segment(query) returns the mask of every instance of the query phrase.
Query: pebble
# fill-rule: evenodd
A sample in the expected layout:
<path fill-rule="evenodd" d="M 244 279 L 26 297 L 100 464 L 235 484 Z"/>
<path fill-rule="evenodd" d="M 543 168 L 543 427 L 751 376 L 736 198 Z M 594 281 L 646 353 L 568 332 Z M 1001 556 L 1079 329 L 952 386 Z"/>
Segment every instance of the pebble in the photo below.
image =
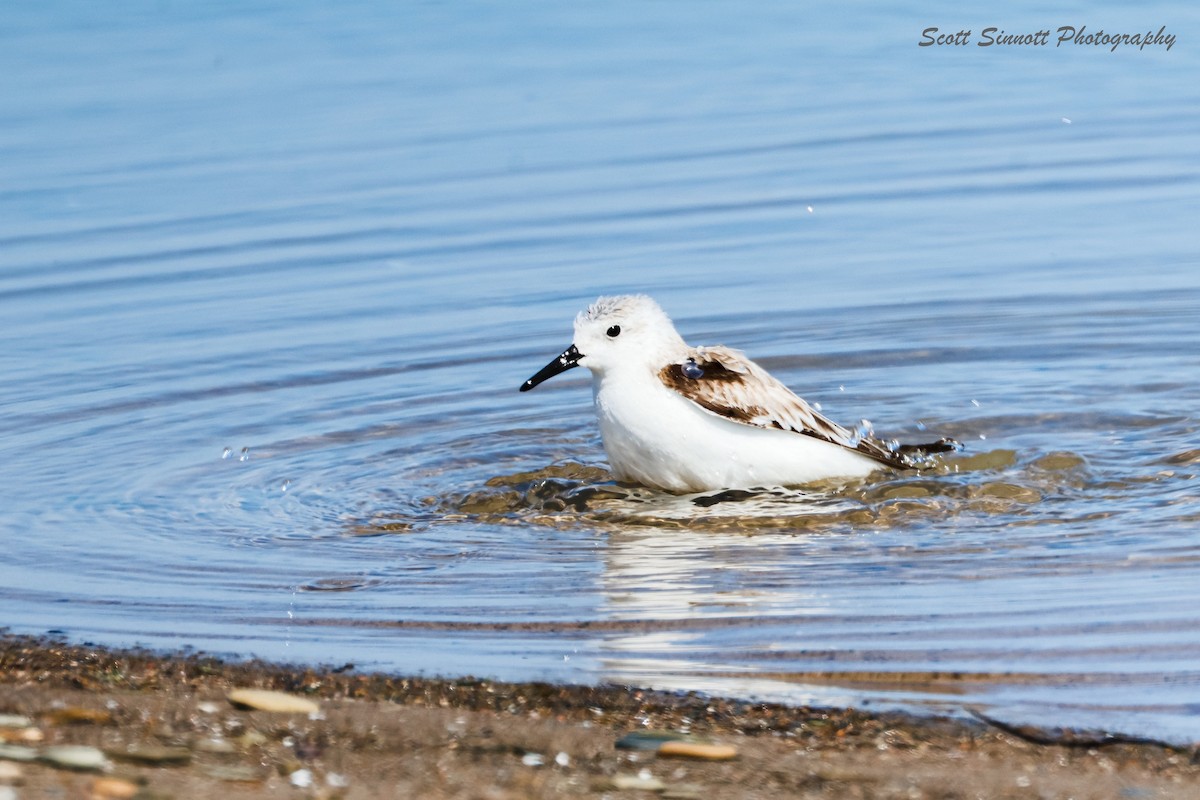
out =
<path fill-rule="evenodd" d="M 655 751 L 665 742 L 672 741 L 694 741 L 694 737 L 679 732 L 662 730 L 645 730 L 631 732 L 618 739 L 614 745 L 617 749 Z"/>
<path fill-rule="evenodd" d="M 226 739 L 213 737 L 198 740 L 193 744 L 193 748 L 198 751 L 203 752 L 224 755 L 231 754 L 237 752 L 237 748 L 235 744 Z"/>
<path fill-rule="evenodd" d="M 523 755 L 521 760 L 523 765 L 531 767 L 538 767 L 544 765 L 544 758 L 540 753 L 528 752 Z"/>
<path fill-rule="evenodd" d="M 43 717 L 53 724 L 65 725 L 74 724 L 85 724 L 106 725 L 113 722 L 113 717 L 111 711 L 90 709 L 81 707 L 66 707 L 47 712 Z"/>
<path fill-rule="evenodd" d="M 289 774 L 289 782 L 294 786 L 301 788 L 307 788 L 311 786 L 313 782 L 313 773 L 307 769 L 299 769 Z"/>
<path fill-rule="evenodd" d="M 597 788 L 601 791 L 608 790 L 624 791 L 629 790 L 637 790 L 653 792 L 659 792 L 666 789 L 666 784 L 659 779 L 651 776 L 633 775 L 619 772 L 600 784 Z"/>
<path fill-rule="evenodd" d="M 319 712 L 319 707 L 317 703 L 311 700 L 294 695 L 270 690 L 250 689 L 235 689 L 228 693 L 227 698 L 232 705 L 258 710 L 281 713 L 295 713 L 314 714 Z"/>
<path fill-rule="evenodd" d="M 260 783 L 264 781 L 265 777 L 261 770 L 252 767 L 242 766 L 211 766 L 203 769 L 204 773 L 215 779 L 229 782 Z"/>
<path fill-rule="evenodd" d="M 107 754 L 113 759 L 124 762 L 155 766 L 182 765 L 190 763 L 192 756 L 191 750 L 181 747 L 172 747 L 153 745 L 134 745 L 122 750 L 108 750 Z"/>
<path fill-rule="evenodd" d="M 40 729 L 35 727 L 17 728 L 0 728 L 0 742 L 11 743 L 34 743 L 41 742 L 44 738 L 44 734 Z"/>
<path fill-rule="evenodd" d="M 82 771 L 97 771 L 107 768 L 110 764 L 104 752 L 94 747 L 81 745 L 57 745 L 44 748 L 41 752 L 39 757 L 41 761 L 59 767 Z"/>
<path fill-rule="evenodd" d="M 11 761 L 24 762 L 31 762 L 37 759 L 38 753 L 36 749 L 20 745 L 0 744 L 0 759 Z"/>
<path fill-rule="evenodd" d="M 133 782 L 120 778 L 104 777 L 94 779 L 91 785 L 92 797 L 98 800 L 129 800 L 137 795 L 139 791 L 139 786 Z"/>
<path fill-rule="evenodd" d="M 737 757 L 738 752 L 736 748 L 731 746 L 679 741 L 668 741 L 661 744 L 656 751 L 658 756 L 690 758 L 713 761 L 731 760 Z"/>
<path fill-rule="evenodd" d="M 237 739 L 237 743 L 243 748 L 250 749 L 248 748 L 263 746 L 269 741 L 268 737 L 264 734 L 257 730 L 249 730 Z"/>
<path fill-rule="evenodd" d="M 0 785 L 19 784 L 23 779 L 23 771 L 17 764 L 6 761 L 0 761 Z"/>
<path fill-rule="evenodd" d="M 5 714 L 0 714 L 0 728 L 25 728 L 32 727 L 34 723 L 32 719 L 21 715 Z"/>

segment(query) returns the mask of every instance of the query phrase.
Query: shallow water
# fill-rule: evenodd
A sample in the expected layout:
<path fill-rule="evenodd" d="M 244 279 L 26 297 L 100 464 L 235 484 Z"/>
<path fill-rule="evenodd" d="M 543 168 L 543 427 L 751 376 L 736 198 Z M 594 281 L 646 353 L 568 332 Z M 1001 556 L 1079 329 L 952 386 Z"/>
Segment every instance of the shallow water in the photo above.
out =
<path fill-rule="evenodd" d="M 1170 25 L 1182 39 L 1170 52 L 936 51 L 915 47 L 921 29 L 962 16 L 956 7 L 819 16 L 784 3 L 748 15 L 716 6 L 494 7 L 269 5 L 211 11 L 160 4 L 103 10 L 86 4 L 15 9 L 0 36 L 0 68 L 13 79 L 0 96 L 0 420 L 3 623 L 20 632 L 62 631 L 75 640 L 173 647 L 430 674 L 631 683 L 807 702 L 959 711 L 974 707 L 1009 721 L 1095 726 L 1168 738 L 1200 739 L 1200 388 L 1200 265 L 1194 219 L 1200 192 L 1200 97 L 1180 75 L 1195 69 L 1196 14 L 1163 3 L 1078 22 L 1121 30 Z M 955 436 L 968 446 L 937 469 L 845 486 L 677 497 L 615 484 L 607 475 L 582 370 L 520 395 L 516 386 L 569 343 L 571 316 L 600 292 L 649 291 L 668 309 L 690 342 L 739 346 L 842 423 L 868 417 L 886 437 Z M 1017 30 L 1071 23 L 1013 7 L 1005 20 L 965 21 Z"/>

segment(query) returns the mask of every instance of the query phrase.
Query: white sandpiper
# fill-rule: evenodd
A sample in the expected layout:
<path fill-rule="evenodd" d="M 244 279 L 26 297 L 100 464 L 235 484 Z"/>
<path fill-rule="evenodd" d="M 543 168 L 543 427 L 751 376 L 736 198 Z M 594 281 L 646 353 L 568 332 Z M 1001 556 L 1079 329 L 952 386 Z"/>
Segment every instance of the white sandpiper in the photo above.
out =
<path fill-rule="evenodd" d="M 615 478 L 675 492 L 797 485 L 823 480 L 859 478 L 881 468 L 911 469 L 925 464 L 932 454 L 962 449 L 952 438 L 921 445 L 888 444 L 870 436 L 869 423 L 853 431 L 832 422 L 739 351 L 721 346 L 691 347 L 679 335 L 668 316 L 653 299 L 643 295 L 602 297 L 575 318 L 573 344 L 519 387 L 521 392 L 578 365 L 592 372 L 594 401 L 605 449 Z"/>

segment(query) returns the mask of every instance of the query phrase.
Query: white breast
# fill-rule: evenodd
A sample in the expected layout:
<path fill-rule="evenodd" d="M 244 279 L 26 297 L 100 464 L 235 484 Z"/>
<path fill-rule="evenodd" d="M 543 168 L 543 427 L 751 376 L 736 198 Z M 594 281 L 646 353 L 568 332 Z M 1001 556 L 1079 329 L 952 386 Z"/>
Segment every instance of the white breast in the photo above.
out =
<path fill-rule="evenodd" d="M 602 437 L 614 475 L 621 480 L 628 480 L 672 491 L 695 491 L 801 484 L 824 479 L 862 477 L 881 467 L 877 462 L 843 447 L 804 434 L 756 427 L 715 416 L 668 388 L 651 375 L 643 377 L 627 373 L 594 378 L 594 399 Z"/>

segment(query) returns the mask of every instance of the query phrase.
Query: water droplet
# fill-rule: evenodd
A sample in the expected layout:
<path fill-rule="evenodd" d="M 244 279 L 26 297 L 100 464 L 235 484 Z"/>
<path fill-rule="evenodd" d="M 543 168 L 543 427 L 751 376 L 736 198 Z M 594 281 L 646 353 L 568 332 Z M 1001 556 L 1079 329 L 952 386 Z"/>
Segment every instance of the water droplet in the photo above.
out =
<path fill-rule="evenodd" d="M 892 439 L 887 442 L 886 446 L 888 451 L 894 454 L 899 450 L 900 445 L 898 440 Z"/>
<path fill-rule="evenodd" d="M 977 399 L 973 399 L 972 398 L 971 403 L 974 407 L 980 407 L 980 404 L 981 405 Z"/>
<path fill-rule="evenodd" d="M 815 212 L 813 206 L 809 205 L 806 208 L 807 212 L 811 214 Z"/>
<path fill-rule="evenodd" d="M 857 447 L 863 439 L 872 435 L 873 431 L 872 423 L 866 419 L 861 419 L 859 423 L 850 434 L 849 443 L 851 447 Z"/>
<path fill-rule="evenodd" d="M 287 492 L 290 487 L 292 483 L 290 479 L 285 479 L 281 486 L 281 492 Z"/>
<path fill-rule="evenodd" d="M 980 440 L 986 440 L 987 437 L 986 434 L 980 434 L 979 437 Z"/>
<path fill-rule="evenodd" d="M 1066 124 L 1072 124 L 1072 123 L 1071 119 L 1062 116 L 1061 121 Z"/>
<path fill-rule="evenodd" d="M 232 448 L 228 447 L 225 447 L 222 453 L 221 459 L 228 459 L 232 454 Z"/>
<path fill-rule="evenodd" d="M 240 453 L 239 460 L 243 462 L 249 459 L 249 447 L 243 447 Z"/>
<path fill-rule="evenodd" d="M 812 405 L 813 409 L 819 412 L 820 411 L 822 410 L 822 405 L 818 402 L 813 402 Z"/>
<path fill-rule="evenodd" d="M 839 385 L 839 392 L 843 392 L 846 390 L 845 389 L 844 385 Z"/>
<path fill-rule="evenodd" d="M 916 425 L 917 431 L 924 431 L 927 429 L 925 424 L 921 421 L 917 421 Z"/>
<path fill-rule="evenodd" d="M 693 358 L 689 358 L 682 366 L 682 371 L 685 377 L 695 380 L 703 377 L 704 373 L 703 369 L 699 366 Z"/>

